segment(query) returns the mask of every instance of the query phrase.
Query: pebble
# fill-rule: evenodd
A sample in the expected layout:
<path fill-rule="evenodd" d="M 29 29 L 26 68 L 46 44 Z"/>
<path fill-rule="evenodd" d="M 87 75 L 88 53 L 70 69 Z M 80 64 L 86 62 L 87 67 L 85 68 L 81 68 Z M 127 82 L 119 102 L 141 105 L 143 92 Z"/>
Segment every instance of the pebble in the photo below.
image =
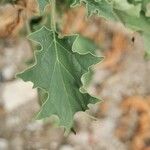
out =
<path fill-rule="evenodd" d="M 69 145 L 64 145 L 59 149 L 62 150 L 76 150 L 74 148 Z"/>
<path fill-rule="evenodd" d="M 8 141 L 6 139 L 0 138 L 0 150 L 8 150 Z"/>
<path fill-rule="evenodd" d="M 16 109 L 20 106 L 27 103 L 28 102 L 32 100 L 37 98 L 37 91 L 31 87 L 33 87 L 33 84 L 30 82 L 25 82 L 21 80 L 14 80 L 16 81 L 5 83 L 3 86 L 2 100 L 3 99 L 4 106 L 7 112 L 10 112 Z"/>

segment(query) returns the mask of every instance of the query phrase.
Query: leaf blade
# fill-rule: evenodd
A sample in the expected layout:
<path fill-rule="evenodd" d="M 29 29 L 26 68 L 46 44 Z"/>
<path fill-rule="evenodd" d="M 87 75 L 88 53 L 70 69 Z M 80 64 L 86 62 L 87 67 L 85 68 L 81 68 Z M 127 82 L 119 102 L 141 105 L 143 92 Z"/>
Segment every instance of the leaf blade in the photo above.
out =
<path fill-rule="evenodd" d="M 80 92 L 79 89 L 82 85 L 81 78 L 89 69 L 91 65 L 98 63 L 102 58 L 95 57 L 95 56 L 89 53 L 85 54 L 81 54 L 72 51 L 72 47 L 74 43 L 77 39 L 76 35 L 64 37 L 65 38 L 60 39 L 57 34 L 50 30 L 45 27 L 36 32 L 31 34 L 29 38 L 41 44 L 42 50 L 35 52 L 36 60 L 35 64 L 24 72 L 17 76 L 25 81 L 30 81 L 34 83 L 34 87 L 40 88 L 48 93 L 48 98 L 44 102 L 42 106 L 41 110 L 38 115 L 38 119 L 46 118 L 52 115 L 57 115 L 60 120 L 60 125 L 64 127 L 68 132 L 71 128 L 73 123 L 73 117 L 76 112 L 80 111 L 84 111 L 88 108 L 87 104 L 97 102 L 97 99 L 90 96 L 89 94 Z"/>

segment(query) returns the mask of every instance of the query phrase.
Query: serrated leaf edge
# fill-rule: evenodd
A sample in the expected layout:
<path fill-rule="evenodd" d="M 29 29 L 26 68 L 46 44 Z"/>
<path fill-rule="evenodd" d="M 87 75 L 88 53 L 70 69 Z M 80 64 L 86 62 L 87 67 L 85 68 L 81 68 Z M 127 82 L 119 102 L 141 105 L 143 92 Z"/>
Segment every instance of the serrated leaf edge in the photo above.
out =
<path fill-rule="evenodd" d="M 41 49 L 39 50 L 35 50 L 34 55 L 35 60 L 34 64 L 30 66 L 21 72 L 17 74 L 16 73 L 16 78 L 20 78 L 19 75 L 23 74 L 26 71 L 31 68 L 35 67 L 37 64 L 37 60 L 36 53 L 40 53 L 43 49 L 43 47 L 40 43 L 40 42 L 35 41 L 32 39 L 30 39 L 30 35 L 32 35 L 34 33 L 38 32 L 44 28 L 50 31 L 50 32 L 54 32 L 53 31 L 44 26 L 42 28 L 28 35 L 27 38 L 33 42 L 34 42 L 40 45 L 41 47 Z M 89 73 L 90 68 L 94 65 L 96 64 L 94 64 L 88 67 L 88 71 L 81 76 L 81 81 L 82 85 L 79 89 L 79 92 L 83 93 L 81 94 L 85 94 L 87 93 L 92 97 L 97 99 L 97 103 L 98 102 L 101 102 L 98 99 L 99 99 L 98 97 L 91 95 L 86 89 L 86 92 L 84 92 L 80 89 L 83 88 L 85 89 L 84 84 L 84 76 Z M 72 52 L 77 53 L 81 55 L 85 55 L 88 54 L 92 55 L 97 58 L 99 58 L 99 62 L 100 61 L 105 57 L 100 57 L 95 55 L 89 51 L 90 52 L 84 53 L 80 53 L 76 51 L 73 51 L 73 47 L 79 36 L 78 34 L 73 34 L 69 36 L 76 36 L 76 38 L 72 46 Z M 47 90 L 38 86 L 35 87 L 33 82 L 33 86 L 32 88 L 38 88 L 46 92 L 47 94 L 48 93 L 48 97 L 47 98 L 44 103 L 43 103 L 41 107 L 47 102 L 49 95 L 49 93 L 47 91 Z M 59 126 L 64 128 L 65 129 L 65 133 L 69 133 L 70 130 L 69 130 L 64 126 L 60 124 L 59 125 Z M 42 110 L 40 107 L 40 110 L 36 116 L 35 120 L 36 119 L 37 119 L 39 114 Z M 27 81 L 21 78 L 25 83 L 26 82 L 31 82 L 33 81 Z M 56 116 L 60 119 L 57 115 Z M 89 102 L 88 106 L 90 104 Z M 61 38 L 63 38 L 62 36 Z M 51 116 L 53 116 L 52 114 Z"/>

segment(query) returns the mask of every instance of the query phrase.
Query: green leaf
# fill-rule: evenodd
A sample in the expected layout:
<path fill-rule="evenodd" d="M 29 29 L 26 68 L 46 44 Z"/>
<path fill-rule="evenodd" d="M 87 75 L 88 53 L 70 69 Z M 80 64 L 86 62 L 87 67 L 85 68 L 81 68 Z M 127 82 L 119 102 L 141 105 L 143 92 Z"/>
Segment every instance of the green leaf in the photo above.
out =
<path fill-rule="evenodd" d="M 33 33 L 28 37 L 32 40 L 40 44 L 42 48 L 40 51 L 36 51 L 35 55 L 36 57 L 36 61 L 35 65 L 31 67 L 24 72 L 17 76 L 21 78 L 25 81 L 29 81 L 33 82 L 35 87 L 45 90 L 48 94 L 48 98 L 44 102 L 40 111 L 37 118 L 40 119 L 48 117 L 52 115 L 56 115 L 59 117 L 61 126 L 65 127 L 68 132 L 72 126 L 74 114 L 79 111 L 84 111 L 89 108 L 86 106 L 90 103 L 94 103 L 97 102 L 97 99 L 92 97 L 86 93 L 84 94 L 79 91 L 79 89 L 82 85 L 81 78 L 84 74 L 88 72 L 90 66 L 99 62 L 102 58 L 93 55 L 87 52 L 86 54 L 82 54 L 82 52 L 76 45 L 78 37 L 75 35 L 71 36 L 67 36 L 60 39 L 56 32 L 52 31 L 45 27 Z M 74 49 L 74 45 L 76 48 L 78 49 Z"/>
<path fill-rule="evenodd" d="M 73 52 L 74 51 L 78 50 L 79 53 L 84 54 L 89 53 L 89 52 L 95 55 L 96 54 L 95 50 L 100 49 L 95 43 L 94 45 L 94 42 L 87 38 L 82 36 L 79 36 L 74 44 L 73 48 Z"/>
<path fill-rule="evenodd" d="M 41 14 L 44 10 L 47 4 L 48 5 L 50 2 L 50 0 L 38 0 L 39 8 Z"/>
<path fill-rule="evenodd" d="M 121 22 L 126 26 L 131 29 L 140 33 L 143 37 L 146 45 L 145 46 L 147 54 L 150 54 L 150 46 L 148 41 L 150 40 L 149 36 L 150 34 L 150 1 L 148 0 L 74 0 L 73 6 L 80 5 L 82 1 L 84 4 L 85 2 L 89 14 L 98 14 L 98 16 L 103 17 L 109 20 L 117 20 Z"/>
<path fill-rule="evenodd" d="M 118 15 L 118 16 L 125 26 L 126 26 L 135 31 L 139 32 L 142 36 L 144 40 L 145 50 L 146 51 L 148 58 L 150 55 L 150 42 L 149 44 L 150 38 L 150 22 L 147 17 L 144 16 L 144 14 L 141 14 L 140 17 L 136 17 L 128 15 L 128 14 L 121 11 L 116 10 L 116 12 Z"/>
<path fill-rule="evenodd" d="M 139 31 L 142 32 L 140 31 L 146 32 L 150 32 L 150 23 L 146 17 L 142 14 L 141 13 L 140 17 L 136 17 L 128 15 L 128 14 L 121 11 L 115 10 L 115 11 L 120 19 L 124 25 L 135 31 Z"/>
<path fill-rule="evenodd" d="M 150 17 L 150 1 L 148 0 L 143 0 L 142 5 L 143 3 L 143 9 L 145 12 L 145 16 Z"/>
<path fill-rule="evenodd" d="M 75 0 L 73 4 L 71 5 L 74 7 L 81 4 L 82 2 L 85 3 L 87 8 L 88 14 L 90 17 L 93 14 L 97 14 L 97 15 L 105 18 L 111 20 L 117 20 L 117 16 L 116 15 L 113 11 L 113 7 L 112 3 L 111 3 L 106 0 Z"/>
<path fill-rule="evenodd" d="M 143 4 L 139 4 L 135 5 L 130 3 L 126 0 L 113 0 L 113 8 L 115 8 L 116 9 L 124 12 L 131 16 L 134 16 L 139 17 L 140 16 L 141 6 Z"/>

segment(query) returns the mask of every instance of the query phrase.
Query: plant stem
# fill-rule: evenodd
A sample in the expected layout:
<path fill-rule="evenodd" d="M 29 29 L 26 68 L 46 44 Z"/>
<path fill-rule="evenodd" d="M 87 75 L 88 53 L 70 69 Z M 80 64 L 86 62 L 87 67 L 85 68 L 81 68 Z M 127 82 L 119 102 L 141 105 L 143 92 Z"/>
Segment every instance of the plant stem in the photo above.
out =
<path fill-rule="evenodd" d="M 51 0 L 51 29 L 55 31 L 56 31 L 56 27 L 55 16 L 56 18 L 55 14 L 55 10 L 56 4 L 55 0 Z"/>

